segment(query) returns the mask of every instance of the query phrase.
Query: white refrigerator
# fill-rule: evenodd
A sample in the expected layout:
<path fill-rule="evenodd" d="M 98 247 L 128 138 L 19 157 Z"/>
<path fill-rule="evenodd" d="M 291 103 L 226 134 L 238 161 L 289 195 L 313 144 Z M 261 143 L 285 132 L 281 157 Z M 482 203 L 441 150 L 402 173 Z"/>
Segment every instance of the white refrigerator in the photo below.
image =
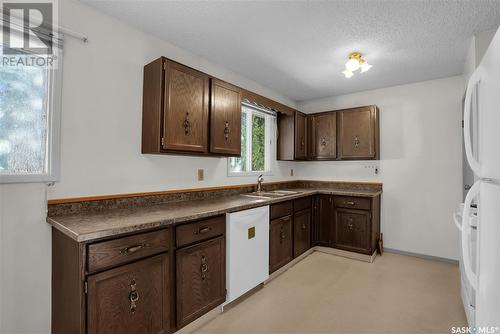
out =
<path fill-rule="evenodd" d="M 464 105 L 464 144 L 467 161 L 475 175 L 476 181 L 467 194 L 464 202 L 461 223 L 457 225 L 461 233 L 461 248 L 462 296 L 470 327 L 497 329 L 500 325 L 500 32 L 497 31 L 480 64 L 472 75 L 467 86 Z M 477 119 L 477 126 L 472 127 L 471 118 Z M 477 137 L 477 143 L 472 143 L 472 137 Z M 477 209 L 472 208 L 473 204 L 477 205 Z"/>

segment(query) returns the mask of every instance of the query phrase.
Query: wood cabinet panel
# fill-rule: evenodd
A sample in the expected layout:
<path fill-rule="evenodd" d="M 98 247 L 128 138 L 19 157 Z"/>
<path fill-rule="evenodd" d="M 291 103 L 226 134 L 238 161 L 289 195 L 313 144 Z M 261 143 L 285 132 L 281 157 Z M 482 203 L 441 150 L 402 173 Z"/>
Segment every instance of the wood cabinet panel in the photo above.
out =
<path fill-rule="evenodd" d="M 362 107 L 342 110 L 337 110 L 338 120 L 338 128 L 339 136 L 338 140 L 339 152 L 339 158 L 344 160 L 355 159 L 377 159 L 379 147 L 378 124 L 378 108 L 375 106 Z"/>
<path fill-rule="evenodd" d="M 293 219 L 294 229 L 293 227 L 294 233 L 293 243 L 294 247 L 294 257 L 301 255 L 311 247 L 311 209 L 306 209 L 294 213 Z"/>
<path fill-rule="evenodd" d="M 292 216 L 288 216 L 270 221 L 270 234 L 269 265 L 269 272 L 272 273 L 286 264 L 293 259 L 293 249 L 292 220 Z"/>
<path fill-rule="evenodd" d="M 87 254 L 87 264 L 89 272 L 94 272 L 137 260 L 138 259 L 168 251 L 170 242 L 170 229 L 162 229 L 162 230 L 134 235 L 126 237 L 89 244 Z"/>
<path fill-rule="evenodd" d="M 198 152 L 207 152 L 208 138 L 208 119 L 209 97 L 209 77 L 205 74 L 180 64 L 167 60 L 165 74 L 165 90 L 163 136 L 164 140 L 162 145 L 163 149 L 172 150 Z"/>
<path fill-rule="evenodd" d="M 313 230 L 313 241 L 314 245 L 329 247 L 331 244 L 332 234 L 334 231 L 334 218 L 335 220 L 333 209 L 333 196 L 329 195 L 317 195 L 314 201 Z"/>
<path fill-rule="evenodd" d="M 213 153 L 240 156 L 241 150 L 241 89 L 225 82 L 215 79 L 211 79 L 211 109 L 210 135 L 211 139 L 210 144 L 210 151 Z"/>
<path fill-rule="evenodd" d="M 169 265 L 168 254 L 163 254 L 96 274 L 88 277 L 88 306 L 87 313 L 88 333 L 117 333 L 132 334 L 147 333 L 156 334 L 169 332 L 169 311 Z"/>
<path fill-rule="evenodd" d="M 205 240 L 224 234 L 226 229 L 225 222 L 225 216 L 220 216 L 216 217 L 210 218 L 199 221 L 180 225 L 176 227 L 176 241 L 177 247 L 181 247 L 186 245 Z"/>
<path fill-rule="evenodd" d="M 310 143 L 309 158 L 315 160 L 332 160 L 337 158 L 337 138 L 336 130 L 337 124 L 336 119 L 337 117 L 335 112 L 324 112 L 326 113 L 321 113 L 310 115 L 309 120 Z"/>
<path fill-rule="evenodd" d="M 292 214 L 293 210 L 293 202 L 291 201 L 286 201 L 280 203 L 274 204 L 270 206 L 270 218 L 271 220 Z"/>
<path fill-rule="evenodd" d="M 371 254 L 370 239 L 371 239 L 370 220 L 370 212 L 362 210 L 356 210 L 337 208 L 335 211 L 336 224 L 333 243 L 334 247 L 368 254 Z"/>
<path fill-rule="evenodd" d="M 225 285 L 225 238 L 222 236 L 177 250 L 176 255 L 176 276 L 177 280 L 176 285 L 177 328 L 181 328 L 225 301 L 226 296 Z"/>
<path fill-rule="evenodd" d="M 293 201 L 293 208 L 294 212 L 295 212 L 306 209 L 310 209 L 311 207 L 311 197 L 306 197 L 302 198 L 296 199 Z"/>
<path fill-rule="evenodd" d="M 302 160 L 307 159 L 307 128 L 306 115 L 297 111 L 295 114 L 295 159 Z"/>
<path fill-rule="evenodd" d="M 355 209 L 370 210 L 371 206 L 371 199 L 369 198 L 358 197 L 346 196 L 335 196 L 334 199 L 334 205 L 335 207 L 346 208 Z"/>

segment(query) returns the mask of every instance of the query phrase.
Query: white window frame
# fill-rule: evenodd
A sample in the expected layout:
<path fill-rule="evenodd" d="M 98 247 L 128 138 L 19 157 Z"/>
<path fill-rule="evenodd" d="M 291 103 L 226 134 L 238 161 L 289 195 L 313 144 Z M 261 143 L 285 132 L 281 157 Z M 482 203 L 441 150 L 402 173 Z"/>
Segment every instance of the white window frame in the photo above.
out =
<path fill-rule="evenodd" d="M 276 117 L 267 112 L 259 111 L 256 107 L 248 105 L 242 104 L 242 106 L 247 108 L 251 111 L 247 113 L 247 152 L 251 154 L 252 150 L 252 126 L 251 128 L 252 120 L 252 115 L 256 114 L 265 118 L 265 139 L 267 143 L 267 147 L 265 151 L 265 171 L 251 171 L 251 167 L 252 159 L 246 159 L 246 171 L 239 172 L 231 171 L 230 158 L 227 158 L 227 175 L 233 177 L 266 175 L 268 176 L 273 175 L 273 171 L 276 159 L 276 135 L 277 123 Z"/>
<path fill-rule="evenodd" d="M 60 177 L 60 139 L 61 117 L 62 80 L 62 49 L 54 48 L 54 57 L 57 62 L 57 64 L 49 69 L 48 77 L 49 83 L 49 92 L 47 104 L 47 128 L 46 153 L 45 157 L 46 161 L 46 172 L 38 174 L 16 174 L 0 173 L 0 184 L 7 183 L 50 183 L 58 181 Z"/>

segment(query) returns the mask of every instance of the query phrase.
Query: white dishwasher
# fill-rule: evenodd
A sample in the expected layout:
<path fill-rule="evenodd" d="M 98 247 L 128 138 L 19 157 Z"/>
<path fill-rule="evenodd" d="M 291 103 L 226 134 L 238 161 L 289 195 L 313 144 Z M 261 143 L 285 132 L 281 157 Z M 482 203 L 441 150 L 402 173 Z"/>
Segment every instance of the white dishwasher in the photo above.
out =
<path fill-rule="evenodd" d="M 266 206 L 257 208 L 226 214 L 226 285 L 227 291 L 226 304 L 230 303 L 242 295 L 266 280 L 269 276 L 269 206 Z"/>

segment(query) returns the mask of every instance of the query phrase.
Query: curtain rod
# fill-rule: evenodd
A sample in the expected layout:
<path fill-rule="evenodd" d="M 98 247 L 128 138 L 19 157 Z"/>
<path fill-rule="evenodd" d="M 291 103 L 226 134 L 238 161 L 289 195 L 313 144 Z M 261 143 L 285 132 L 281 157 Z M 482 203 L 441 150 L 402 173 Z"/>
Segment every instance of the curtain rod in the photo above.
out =
<path fill-rule="evenodd" d="M 43 27 L 44 30 L 49 31 L 51 32 L 52 37 L 58 38 L 59 37 L 52 32 L 54 31 L 56 31 L 61 34 L 65 36 L 67 36 L 80 40 L 84 43 L 88 43 L 88 37 L 85 35 L 74 31 L 65 27 L 57 25 L 53 25 L 50 30 Z M 17 15 L 13 13 L 10 13 L 11 20 L 13 18 L 18 21 L 24 22 L 24 18 Z M 8 23 L 10 24 L 12 23 L 18 26 L 23 26 L 23 24 L 18 22 L 12 22 L 12 20 Z M 5 17 L 3 11 L 0 11 L 0 14 L 2 14 L 2 17 Z M 2 24 L 6 24 L 4 20 L 0 19 L 1 20 Z"/>

